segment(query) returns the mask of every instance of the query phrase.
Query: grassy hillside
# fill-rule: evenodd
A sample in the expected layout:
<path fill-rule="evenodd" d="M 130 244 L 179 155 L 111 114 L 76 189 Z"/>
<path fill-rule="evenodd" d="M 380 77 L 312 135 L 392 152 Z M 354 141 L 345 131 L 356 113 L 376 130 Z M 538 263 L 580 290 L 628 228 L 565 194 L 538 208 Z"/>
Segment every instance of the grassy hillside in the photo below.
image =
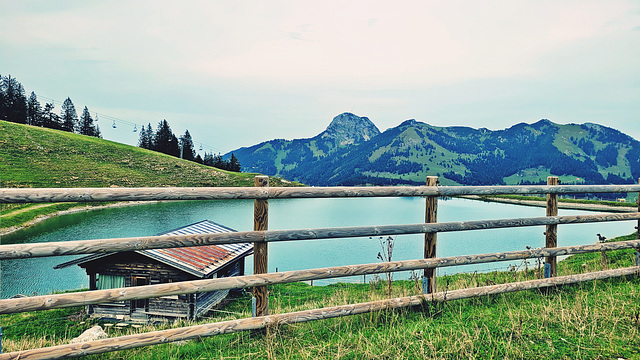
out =
<path fill-rule="evenodd" d="M 155 152 L 106 140 L 42 128 L 0 121 L 0 187 L 29 187 L 36 188 L 59 187 L 115 187 L 202 186 L 253 186 L 255 174 L 228 172 Z M 44 207 L 31 205 L 28 212 L 25 205 L 12 205 L 2 204 L 0 225 L 4 228 L 32 219 L 36 216 L 65 209 L 76 205 L 60 204 Z M 283 185 L 283 181 L 274 178 L 271 183 L 274 187 Z"/>
<path fill-rule="evenodd" d="M 292 325 L 273 326 L 266 334 L 244 332 L 87 357 L 93 359 L 231 359 L 249 358 L 272 359 L 475 359 L 640 359 L 640 279 L 636 277 L 591 282 L 558 288 L 510 293 L 422 306 L 411 309 L 388 311 Z M 97 323 L 87 318 L 81 308 L 74 308 L 3 316 L 4 352 L 65 343 Z M 270 312 L 274 314 L 386 298 L 386 284 L 381 281 L 369 284 L 340 284 L 313 287 L 303 283 L 270 286 Z M 535 258 L 514 271 L 466 274 L 439 277 L 438 283 L 441 290 L 481 286 L 537 278 L 541 275 Z M 600 252 L 573 256 L 559 263 L 558 274 L 565 275 L 604 269 Z M 250 317 L 251 297 L 246 293 L 200 323 Z M 633 250 L 608 252 L 607 268 L 626 267 L 634 264 Z M 180 323 L 138 328 L 105 327 L 110 337 L 190 324 Z M 398 280 L 393 286 L 392 298 L 420 293 L 420 283 Z M 617 240 L 629 240 L 636 236 L 628 236 Z"/>

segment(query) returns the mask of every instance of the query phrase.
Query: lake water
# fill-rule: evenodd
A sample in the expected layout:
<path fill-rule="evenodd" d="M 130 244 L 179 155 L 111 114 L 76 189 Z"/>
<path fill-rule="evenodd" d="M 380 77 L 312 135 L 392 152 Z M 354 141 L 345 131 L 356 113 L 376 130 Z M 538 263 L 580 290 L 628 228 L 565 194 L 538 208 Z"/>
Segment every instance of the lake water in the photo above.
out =
<path fill-rule="evenodd" d="M 248 200 L 219 201 L 165 202 L 121 208 L 104 209 L 52 218 L 34 227 L 2 237 L 2 244 L 95 239 L 152 235 L 207 219 L 241 231 L 253 230 L 253 200 Z M 425 200 L 421 198 L 353 198 L 349 199 L 301 199 L 269 201 L 269 229 L 294 229 L 375 225 L 413 224 L 424 222 Z M 273 243 L 269 244 L 269 272 L 378 262 L 377 254 L 382 250 L 378 239 L 352 238 Z M 58 291 L 88 287 L 88 276 L 77 266 L 54 270 L 54 266 L 80 256 L 65 256 L 1 261 L 1 297 L 6 298 L 16 294 L 39 295 Z M 438 256 L 448 256 L 519 250 L 544 246 L 544 226 L 537 227 L 442 233 L 438 235 Z M 544 216 L 546 209 L 461 199 L 439 200 L 438 217 L 439 222 L 471 220 L 534 217 Z M 598 242 L 596 234 L 600 233 L 608 238 L 633 233 L 636 221 L 587 224 L 561 225 L 558 231 L 558 247 Z M 404 260 L 422 258 L 423 252 L 424 234 L 396 236 L 392 260 Z M 438 269 L 438 274 L 508 269 L 508 263 L 492 263 L 480 265 Z M 587 213 L 582 211 L 560 209 L 560 215 L 573 215 Z M 327 281 L 362 281 L 362 277 L 334 279 Z M 247 273 L 252 273 L 252 258 L 247 263 Z M 397 274 L 394 278 L 408 278 L 409 273 Z"/>

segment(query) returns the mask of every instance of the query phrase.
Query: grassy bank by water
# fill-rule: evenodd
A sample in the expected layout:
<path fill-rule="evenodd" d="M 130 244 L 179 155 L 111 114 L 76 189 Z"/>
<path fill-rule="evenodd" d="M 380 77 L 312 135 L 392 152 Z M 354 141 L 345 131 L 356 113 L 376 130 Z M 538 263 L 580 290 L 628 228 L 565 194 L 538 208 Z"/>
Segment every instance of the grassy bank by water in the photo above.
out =
<path fill-rule="evenodd" d="M 623 202 L 600 200 L 578 199 L 558 197 L 558 203 L 573 204 L 600 205 L 604 205 L 612 207 L 624 208 L 628 208 L 630 210 L 638 206 L 633 202 Z M 533 201 L 546 202 L 546 197 L 536 196 L 508 195 L 496 195 L 492 196 L 484 196 L 480 198 L 488 200 L 497 199 L 507 199 L 529 201 Z"/>
<path fill-rule="evenodd" d="M 149 187 L 176 186 L 253 186 L 255 174 L 228 172 L 144 149 L 95 138 L 54 130 L 0 121 L 0 187 L 58 188 L 63 187 Z M 58 204 L 47 206 L 28 204 L 0 204 L 0 223 L 1 229 L 24 225 L 36 218 L 83 205 L 84 204 Z M 281 186 L 291 184 L 278 179 L 272 179 L 271 186 Z"/>
<path fill-rule="evenodd" d="M 308 323 L 272 327 L 264 334 L 244 332 L 94 356 L 88 359 L 227 359 L 252 358 L 279 359 L 373 359 L 460 358 L 543 359 L 640 359 L 640 280 L 638 276 L 600 281 L 595 281 L 545 290 L 535 290 L 425 305 L 410 309 L 387 311 Z M 85 317 L 82 309 L 74 308 L 3 316 L 4 350 L 9 351 L 66 343 L 96 322 Z M 270 313 L 280 313 L 387 298 L 384 280 L 370 284 L 339 284 L 315 287 L 302 283 L 270 286 Z M 440 291 L 509 282 L 540 277 L 539 261 L 534 260 L 522 264 L 517 271 L 464 274 L 440 277 L 438 282 Z M 575 255 L 559 263 L 559 275 L 630 266 L 635 263 L 633 250 L 608 252 L 608 263 L 603 265 L 601 253 Z M 246 292 L 201 322 L 213 322 L 250 317 L 251 298 Z M 180 323 L 139 328 L 110 326 L 106 328 L 110 336 L 188 325 Z M 412 281 L 396 281 L 391 298 L 420 293 L 420 284 Z M 616 240 L 636 238 L 631 235 Z"/>

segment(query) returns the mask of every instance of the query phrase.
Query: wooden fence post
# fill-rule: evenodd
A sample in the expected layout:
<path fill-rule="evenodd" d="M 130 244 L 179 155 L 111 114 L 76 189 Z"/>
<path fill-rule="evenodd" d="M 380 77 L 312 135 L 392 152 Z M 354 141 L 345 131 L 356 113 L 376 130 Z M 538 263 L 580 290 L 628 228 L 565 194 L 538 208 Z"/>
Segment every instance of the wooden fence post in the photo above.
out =
<path fill-rule="evenodd" d="M 640 218 L 636 227 L 637 233 L 637 238 L 640 239 Z M 638 208 L 638 212 L 640 212 L 640 193 L 638 193 L 637 200 Z M 638 180 L 638 184 L 640 184 L 640 177 Z M 640 249 L 639 250 L 640 252 Z"/>
<path fill-rule="evenodd" d="M 268 199 L 254 199 L 254 231 L 263 231 L 268 230 Z M 254 274 L 262 274 L 268 272 L 268 242 L 254 242 Z M 268 297 L 267 286 L 261 286 L 253 288 L 253 293 L 255 301 L 255 316 L 264 316 L 268 315 Z M 267 187 L 269 184 L 269 176 L 256 176 L 254 180 L 255 187 Z"/>
<path fill-rule="evenodd" d="M 427 196 L 426 199 L 425 223 L 437 223 L 437 208 L 438 196 Z M 428 294 L 437 292 L 435 270 L 434 268 L 424 269 L 423 286 L 423 293 Z M 436 256 L 437 233 L 425 233 L 424 259 L 437 257 Z M 437 176 L 427 176 L 426 185 L 429 186 L 438 186 L 439 181 Z"/>
<path fill-rule="evenodd" d="M 557 247 L 557 223 L 552 225 L 547 225 L 545 234 L 546 236 L 546 248 Z M 557 194 L 547 194 L 546 216 L 558 216 L 558 203 Z M 553 277 L 557 276 L 557 264 L 555 256 L 549 256 L 544 260 L 549 267 L 549 277 Z M 559 185 L 559 178 L 555 176 L 549 176 L 547 179 L 547 185 Z"/>

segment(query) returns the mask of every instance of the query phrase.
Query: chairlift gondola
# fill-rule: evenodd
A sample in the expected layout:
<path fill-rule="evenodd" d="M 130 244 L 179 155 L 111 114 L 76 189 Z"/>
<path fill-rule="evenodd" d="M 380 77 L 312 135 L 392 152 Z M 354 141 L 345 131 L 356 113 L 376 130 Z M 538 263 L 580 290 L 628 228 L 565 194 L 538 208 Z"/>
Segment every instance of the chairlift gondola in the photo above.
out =
<path fill-rule="evenodd" d="M 203 149 L 202 143 L 201 145 L 200 143 L 199 151 L 202 151 Z"/>
<path fill-rule="evenodd" d="M 137 126 L 135 123 L 134 126 L 133 132 L 137 132 Z"/>
<path fill-rule="evenodd" d="M 116 124 L 115 120 L 113 120 L 112 127 L 112 128 L 116 128 L 117 127 Z"/>
<path fill-rule="evenodd" d="M 95 116 L 95 120 L 93 121 L 98 122 L 99 118 L 98 120 L 98 113 L 96 112 Z"/>

